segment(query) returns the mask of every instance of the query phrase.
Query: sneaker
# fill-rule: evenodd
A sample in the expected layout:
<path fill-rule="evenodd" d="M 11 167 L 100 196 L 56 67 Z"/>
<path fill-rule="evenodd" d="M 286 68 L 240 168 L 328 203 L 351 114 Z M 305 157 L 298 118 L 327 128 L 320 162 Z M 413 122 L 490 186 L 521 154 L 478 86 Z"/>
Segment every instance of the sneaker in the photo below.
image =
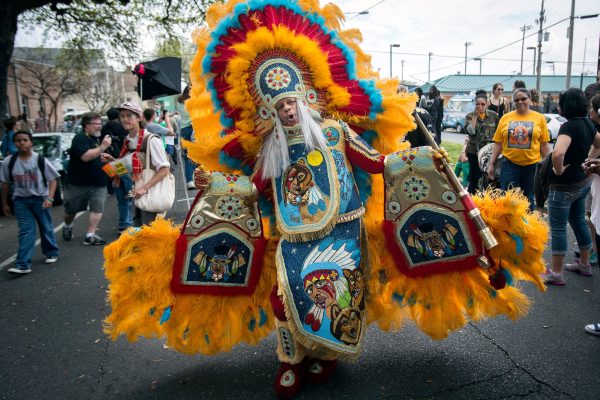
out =
<path fill-rule="evenodd" d="M 95 234 L 91 235 L 93 236 L 87 237 L 86 237 L 83 243 L 85 245 L 105 245 L 106 243 L 106 241 L 99 236 Z"/>
<path fill-rule="evenodd" d="M 583 276 L 592 276 L 592 269 L 591 265 L 584 265 L 577 261 L 576 263 L 570 264 L 571 263 L 565 264 L 564 268 L 568 271 L 572 272 L 576 272 Z"/>
<path fill-rule="evenodd" d="M 63 224 L 62 233 L 63 240 L 68 241 L 69 241 L 72 239 L 73 235 L 73 227 L 68 227 L 64 225 Z"/>
<path fill-rule="evenodd" d="M 590 324 L 585 326 L 585 331 L 591 335 L 600 336 L 600 323 L 593 323 L 595 324 Z"/>
<path fill-rule="evenodd" d="M 24 269 L 13 267 L 14 268 L 9 268 L 8 271 L 9 273 L 20 274 L 26 274 L 31 273 L 31 269 L 30 268 Z"/>
<path fill-rule="evenodd" d="M 545 273 L 541 274 L 542 279 L 546 284 L 551 285 L 564 286 L 565 284 L 564 278 L 562 273 L 556 273 L 549 269 L 547 269 Z"/>
<path fill-rule="evenodd" d="M 192 190 L 196 189 L 195 185 L 193 181 L 189 181 L 188 183 L 187 181 L 187 188 L 188 190 Z"/>
<path fill-rule="evenodd" d="M 597 253 L 592 253 L 589 259 L 589 264 L 594 267 L 597 266 L 599 266 L 599 262 L 598 258 Z M 575 258 L 576 262 L 579 262 L 580 258 L 580 254 L 579 251 L 575 250 Z"/>
<path fill-rule="evenodd" d="M 57 256 L 48 256 L 44 261 L 45 264 L 52 264 L 56 262 L 58 258 Z"/>

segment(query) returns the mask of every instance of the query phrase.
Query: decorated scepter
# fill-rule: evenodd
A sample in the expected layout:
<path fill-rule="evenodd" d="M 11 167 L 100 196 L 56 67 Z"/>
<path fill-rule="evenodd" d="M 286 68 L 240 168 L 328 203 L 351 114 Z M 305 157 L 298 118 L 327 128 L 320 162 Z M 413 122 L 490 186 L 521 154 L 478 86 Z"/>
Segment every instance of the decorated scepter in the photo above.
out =
<path fill-rule="evenodd" d="M 461 200 L 461 202 L 467 211 L 469 216 L 477 228 L 479 234 L 486 249 L 490 249 L 498 245 L 498 243 L 492 232 L 483 219 L 479 210 L 475 204 L 472 198 L 466 189 L 465 190 L 445 158 L 442 157 L 441 160 L 444 170 L 453 188 L 458 194 Z M 412 112 L 419 128 L 433 149 L 440 152 L 440 148 L 438 145 L 433 139 L 431 134 L 422 121 L 417 112 Z"/>

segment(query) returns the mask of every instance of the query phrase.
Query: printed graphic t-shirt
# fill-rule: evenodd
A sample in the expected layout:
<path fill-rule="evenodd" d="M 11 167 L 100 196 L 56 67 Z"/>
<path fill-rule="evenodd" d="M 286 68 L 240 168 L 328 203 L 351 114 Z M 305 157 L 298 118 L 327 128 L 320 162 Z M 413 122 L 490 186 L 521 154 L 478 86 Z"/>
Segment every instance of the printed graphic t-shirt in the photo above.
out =
<path fill-rule="evenodd" d="M 43 181 L 43 177 L 38 167 L 38 154 L 34 152 L 29 159 L 25 160 L 18 158 L 17 159 L 13 168 L 13 176 L 14 180 L 13 191 L 13 198 L 20 197 L 24 197 L 39 196 L 44 197 L 48 195 L 48 188 Z M 6 183 L 11 183 L 9 171 L 9 162 L 12 157 L 18 157 L 18 155 L 13 155 L 3 160 L 0 172 L 0 181 Z M 52 165 L 47 158 L 45 160 L 45 166 L 44 173 L 48 182 L 57 179 L 60 175 Z"/>
<path fill-rule="evenodd" d="M 525 115 L 520 115 L 515 111 L 506 114 L 501 118 L 493 138 L 494 142 L 500 142 L 502 145 L 502 153 L 507 159 L 516 164 L 523 166 L 531 165 L 540 161 L 541 157 L 540 147 L 542 143 L 549 142 L 550 138 L 545 118 L 542 114 L 532 111 Z"/>

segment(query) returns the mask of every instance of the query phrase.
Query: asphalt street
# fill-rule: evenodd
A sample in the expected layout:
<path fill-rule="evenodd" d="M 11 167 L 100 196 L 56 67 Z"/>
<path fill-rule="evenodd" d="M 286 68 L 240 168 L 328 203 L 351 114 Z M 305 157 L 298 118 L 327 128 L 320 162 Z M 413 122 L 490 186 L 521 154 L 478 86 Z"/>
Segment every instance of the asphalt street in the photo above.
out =
<path fill-rule="evenodd" d="M 44 266 L 38 244 L 35 251 L 33 272 L 25 276 L 11 277 L 6 271 L 17 248 L 17 230 L 14 218 L 0 218 L 0 302 L 0 361 L 0 399 L 121 399 L 125 400 L 160 399 L 273 399 L 272 384 L 278 365 L 275 353 L 275 338 L 272 334 L 257 347 L 239 346 L 229 353 L 210 357 L 182 355 L 166 347 L 161 340 L 141 340 L 131 344 L 122 338 L 113 343 L 102 332 L 102 320 L 111 312 L 106 300 L 107 282 L 103 273 L 102 247 L 87 247 L 82 244 L 87 213 L 76 219 L 74 240 L 65 243 L 57 232 L 61 254 L 57 264 Z M 582 328 L 586 323 L 600 322 L 600 269 L 594 268 L 595 277 L 591 278 L 568 273 L 566 287 L 551 287 L 543 294 L 528 283 L 522 287 L 533 302 L 529 315 L 515 323 L 503 317 L 467 325 L 441 341 L 434 341 L 409 324 L 397 333 L 385 333 L 374 326 L 369 327 L 363 353 L 356 363 L 341 363 L 330 381 L 322 385 L 306 387 L 297 399 L 600 399 L 600 338 L 587 335 Z M 116 199 L 110 196 L 99 234 L 109 241 L 116 240 Z M 179 200 L 171 216 L 180 221 L 185 217 L 186 202 Z M 52 211 L 55 226 L 60 227 L 62 207 L 54 207 Z M 178 199 L 182 199 L 183 189 L 179 186 Z"/>

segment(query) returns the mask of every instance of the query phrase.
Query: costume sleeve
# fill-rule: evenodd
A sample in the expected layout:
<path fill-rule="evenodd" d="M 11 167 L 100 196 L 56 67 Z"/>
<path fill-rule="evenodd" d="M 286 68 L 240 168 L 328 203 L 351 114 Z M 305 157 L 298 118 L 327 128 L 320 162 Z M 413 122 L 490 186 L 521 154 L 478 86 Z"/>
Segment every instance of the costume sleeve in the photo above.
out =
<path fill-rule="evenodd" d="M 256 187 L 259 195 L 271 202 L 272 202 L 273 196 L 271 181 L 270 179 L 266 179 L 262 177 L 262 170 L 259 166 L 254 172 L 250 178 Z"/>
<path fill-rule="evenodd" d="M 257 188 L 259 193 L 262 193 L 269 188 L 270 181 L 262 177 L 261 171 L 256 171 L 251 177 L 252 182 L 254 183 Z"/>
<path fill-rule="evenodd" d="M 379 174 L 383 173 L 385 156 L 381 154 L 370 146 L 369 144 L 356 133 L 349 128 L 348 125 L 340 121 L 345 135 L 346 143 L 345 147 L 347 156 L 351 164 L 359 167 L 369 173 L 374 174 Z"/>

